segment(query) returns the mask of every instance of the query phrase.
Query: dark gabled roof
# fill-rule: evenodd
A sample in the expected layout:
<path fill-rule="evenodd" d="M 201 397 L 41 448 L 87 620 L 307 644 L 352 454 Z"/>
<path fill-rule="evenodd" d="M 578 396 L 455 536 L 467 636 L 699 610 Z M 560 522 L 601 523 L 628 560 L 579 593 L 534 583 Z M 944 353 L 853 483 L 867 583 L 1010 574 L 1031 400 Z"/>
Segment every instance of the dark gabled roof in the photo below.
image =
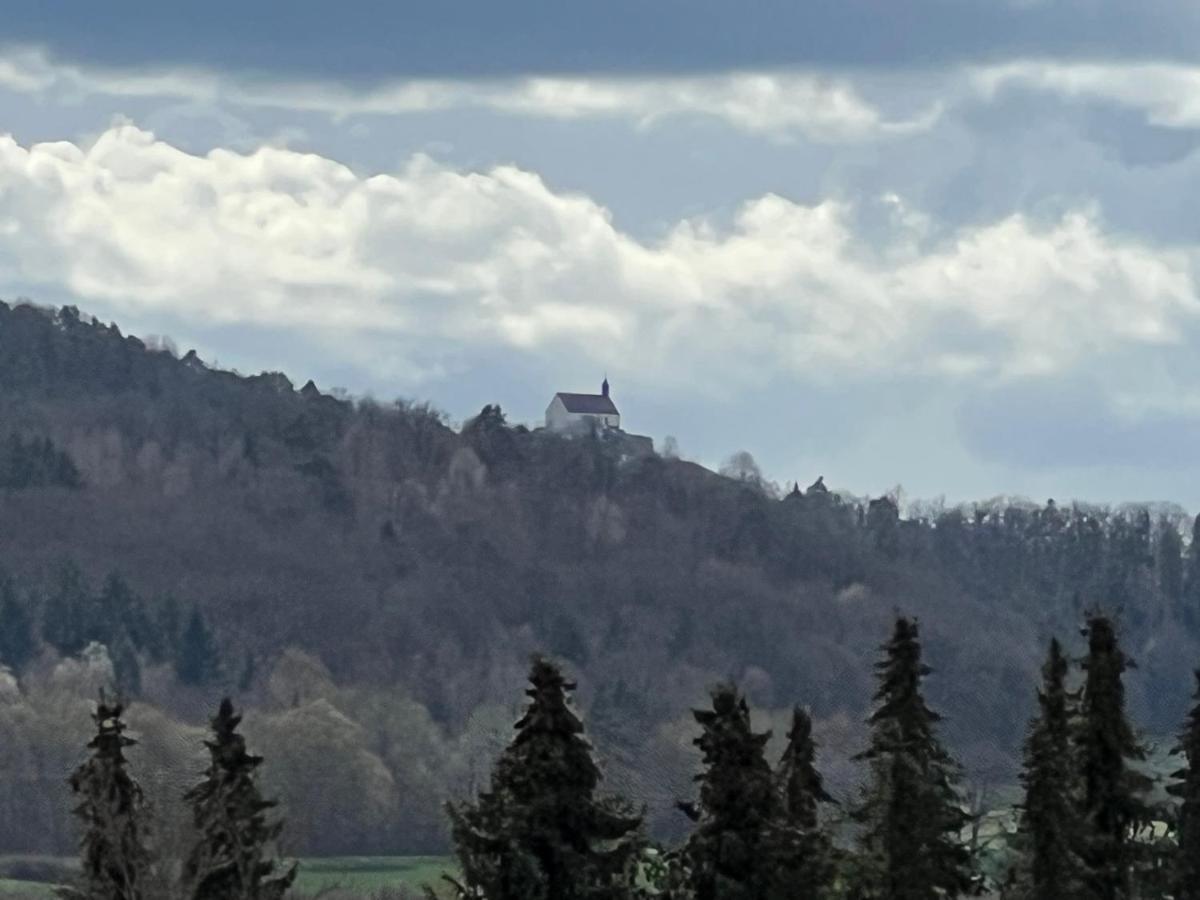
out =
<path fill-rule="evenodd" d="M 618 410 L 612 401 L 610 397 L 599 394 L 584 394 L 560 392 L 555 395 L 560 399 L 568 412 L 579 414 L 604 415 L 619 415 Z"/>

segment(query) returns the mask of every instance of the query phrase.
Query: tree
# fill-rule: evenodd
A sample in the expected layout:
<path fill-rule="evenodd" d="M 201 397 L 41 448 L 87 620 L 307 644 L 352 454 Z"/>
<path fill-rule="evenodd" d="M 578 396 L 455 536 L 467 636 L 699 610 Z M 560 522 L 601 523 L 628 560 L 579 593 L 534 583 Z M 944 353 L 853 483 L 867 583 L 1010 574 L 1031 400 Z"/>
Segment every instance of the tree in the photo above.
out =
<path fill-rule="evenodd" d="M 793 709 L 792 724 L 788 734 L 788 743 L 781 759 L 779 769 L 779 777 L 783 787 L 786 817 L 790 823 L 805 830 L 815 829 L 818 824 L 818 804 L 823 803 L 833 803 L 833 799 L 824 789 L 822 777 L 815 767 L 815 744 L 812 737 L 812 722 L 808 712 L 798 706 Z"/>
<path fill-rule="evenodd" d="M 231 701 L 225 697 L 212 721 L 213 739 L 205 742 L 211 761 L 203 780 L 183 796 L 192 809 L 193 819 L 199 837 L 186 862 L 184 873 L 187 896 L 193 900 L 277 900 L 285 894 L 296 876 L 295 864 L 282 871 L 273 855 L 273 846 L 282 831 L 282 821 L 268 822 L 267 812 L 276 805 L 275 801 L 264 800 L 256 782 L 256 772 L 263 759 L 247 752 L 244 737 L 236 731 L 242 717 L 235 715 Z"/>
<path fill-rule="evenodd" d="M 1200 622 L 1200 513 L 1193 520 L 1192 538 L 1188 548 L 1184 582 L 1183 619 L 1186 624 L 1194 630 Z"/>
<path fill-rule="evenodd" d="M 176 675 L 183 684 L 195 686 L 211 683 L 217 677 L 219 665 L 219 655 L 215 639 L 198 607 L 194 607 L 180 639 L 179 650 L 175 662 Z"/>
<path fill-rule="evenodd" d="M 138 697 L 141 693 L 141 663 L 129 635 L 121 630 L 112 642 L 109 651 L 113 669 L 115 685 L 120 695 L 124 697 Z"/>
<path fill-rule="evenodd" d="M 137 742 L 123 734 L 126 728 L 122 719 L 123 707 L 120 702 L 110 703 L 102 695 L 93 716 L 98 732 L 87 746 L 93 753 L 70 777 L 68 784 L 81 801 L 74 811 L 85 827 L 81 842 L 82 870 L 78 887 L 64 889 L 63 896 L 83 900 L 139 900 L 144 896 L 149 868 L 149 854 L 145 844 L 144 802 L 141 788 L 128 772 L 124 750 Z"/>
<path fill-rule="evenodd" d="M 150 656 L 156 663 L 176 659 L 179 653 L 183 626 L 179 601 L 174 594 L 170 593 L 162 597 L 156 606 L 154 613 L 154 633 L 155 637 L 150 646 Z"/>
<path fill-rule="evenodd" d="M 518 444 L 503 412 L 499 405 L 488 404 L 483 407 L 479 414 L 465 423 L 462 429 L 462 435 L 484 464 L 490 469 L 500 466 L 519 458 Z"/>
<path fill-rule="evenodd" d="M 515 727 L 515 735 L 493 769 L 489 790 L 481 793 L 474 804 L 448 805 L 454 843 L 464 878 L 458 888 L 462 897 L 484 897 L 493 900 L 614 900 L 630 895 L 635 855 L 641 843 L 640 820 L 621 800 L 596 798 L 600 774 L 582 725 L 568 700 L 574 687 L 551 661 L 539 657 L 534 660 L 529 678 L 529 706 Z"/>
<path fill-rule="evenodd" d="M 142 599 L 118 573 L 114 572 L 107 577 L 91 611 L 90 638 L 112 648 L 124 635 L 137 651 L 151 649 L 156 642 L 155 627 L 147 613 Z"/>
<path fill-rule="evenodd" d="M 32 622 L 30 615 L 20 600 L 15 582 L 9 577 L 3 577 L 0 581 L 0 665 L 6 665 L 15 672 L 20 672 L 33 656 L 35 646 Z"/>
<path fill-rule="evenodd" d="M 778 851 L 782 840 L 772 841 L 772 829 L 784 822 L 784 801 L 763 751 L 771 733 L 752 731 L 749 708 L 734 686 L 724 683 L 712 691 L 712 708 L 692 711 L 703 732 L 694 742 L 702 754 L 702 771 L 695 777 L 700 787 L 698 804 L 685 804 L 681 807 L 697 824 L 681 854 L 688 872 L 689 886 L 696 900 L 759 900 L 766 897 L 774 860 L 768 860 L 768 847 Z"/>
<path fill-rule="evenodd" d="M 786 747 L 776 773 L 782 793 L 782 823 L 772 829 L 772 851 L 769 855 L 774 861 L 770 896 L 789 899 L 824 896 L 834 875 L 834 850 L 831 842 L 821 829 L 818 810 L 821 803 L 835 803 L 824 788 L 823 780 L 815 765 L 815 745 L 812 735 L 812 723 L 809 714 L 800 707 L 795 707 Z"/>
<path fill-rule="evenodd" d="M 1066 683 L 1068 664 L 1057 639 L 1051 641 L 1047 660 L 1043 668 L 1043 683 L 1038 693 L 1039 714 L 1032 720 L 1025 746 L 1025 759 L 1021 780 L 1024 787 L 1024 800 L 1021 806 L 1017 842 L 1023 852 L 1018 876 L 1019 894 L 1028 900 L 1065 900 L 1080 896 L 1081 865 L 1078 854 L 1077 797 L 1074 758 L 1072 754 L 1072 709 Z"/>
<path fill-rule="evenodd" d="M 1134 830 L 1151 820 L 1144 796 L 1152 782 L 1132 769 L 1129 762 L 1143 760 L 1146 756 L 1126 716 L 1122 675 L 1132 664 L 1120 649 L 1114 625 L 1108 617 L 1098 613 L 1090 615 L 1084 632 L 1088 639 L 1088 652 L 1083 664 L 1086 673 L 1076 751 L 1082 775 L 1085 879 L 1087 896 L 1102 900 L 1122 900 L 1131 896 L 1133 867 L 1140 861 L 1132 839 Z"/>
<path fill-rule="evenodd" d="M 82 573 L 74 563 L 66 562 L 61 565 L 57 574 L 57 584 L 48 596 L 44 610 L 42 632 L 44 640 L 65 656 L 72 656 L 78 653 L 87 645 L 90 622 L 88 589 Z"/>
<path fill-rule="evenodd" d="M 1177 845 L 1174 870 L 1174 897 L 1178 900 L 1200 900 L 1200 669 L 1195 672 L 1197 687 L 1194 696 L 1198 702 L 1190 711 L 1178 745 L 1173 752 L 1184 757 L 1185 766 L 1173 773 L 1174 782 L 1167 787 L 1167 792 L 1179 800 L 1177 816 Z"/>
<path fill-rule="evenodd" d="M 870 766 L 870 781 L 861 804 L 851 815 L 862 826 L 858 889 L 862 897 L 892 900 L 927 900 L 960 896 L 972 887 L 971 859 L 959 836 L 968 820 L 958 792 L 959 767 L 944 750 L 934 731 L 941 717 L 927 706 L 921 691 L 922 680 L 932 671 L 922 663 L 917 621 L 899 617 L 892 638 L 882 647 L 883 659 L 875 665 L 879 686 L 875 696 L 876 708 L 869 720 L 871 735 L 868 749 L 856 756 Z"/>
<path fill-rule="evenodd" d="M 866 530 L 875 549 L 890 559 L 895 559 L 899 553 L 900 526 L 899 505 L 892 496 L 883 496 L 869 502 L 866 521 Z"/>
<path fill-rule="evenodd" d="M 1183 541 L 1177 527 L 1169 521 L 1163 521 L 1160 526 L 1157 545 L 1158 579 L 1159 589 L 1168 615 L 1175 617 L 1183 613 L 1182 604 L 1184 589 Z"/>

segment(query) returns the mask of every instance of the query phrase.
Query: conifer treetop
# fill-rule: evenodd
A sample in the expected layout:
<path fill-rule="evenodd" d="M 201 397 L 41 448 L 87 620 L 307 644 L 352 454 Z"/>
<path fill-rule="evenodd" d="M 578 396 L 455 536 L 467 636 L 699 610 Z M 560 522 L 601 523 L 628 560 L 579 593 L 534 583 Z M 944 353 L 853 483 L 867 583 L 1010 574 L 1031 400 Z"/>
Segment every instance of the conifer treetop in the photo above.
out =
<path fill-rule="evenodd" d="M 142 819 L 143 795 L 140 787 L 128 772 L 124 750 L 137 742 L 124 734 L 126 726 L 122 718 L 125 706 L 118 700 L 111 703 L 102 691 L 92 716 L 97 731 L 87 746 L 92 754 L 70 775 L 69 784 L 80 800 L 73 812 L 82 823 L 80 887 L 62 889 L 62 897 L 115 898 L 119 900 L 141 900 L 150 866 Z"/>
<path fill-rule="evenodd" d="M 579 717 L 572 708 L 568 696 L 575 687 L 551 660 L 538 656 L 533 659 L 526 694 L 530 702 L 515 726 L 515 734 L 493 769 L 489 790 L 480 794 L 475 803 L 448 804 L 457 856 L 463 875 L 462 883 L 450 879 L 460 896 L 493 900 L 626 900 L 633 877 L 632 861 L 641 843 L 641 817 L 619 798 L 600 797 L 595 793 L 601 775 Z"/>
<path fill-rule="evenodd" d="M 1057 639 L 1052 639 L 1042 671 L 1043 679 L 1037 693 L 1039 713 L 1031 722 L 1024 747 L 1024 763 L 1020 778 L 1024 791 L 1016 840 L 1021 859 L 1015 874 L 1026 900 L 1058 900 L 1078 896 L 1083 861 L 1079 857 L 1080 833 L 1076 803 L 1076 768 L 1071 746 L 1073 709 L 1066 685 L 1068 662 Z"/>
<path fill-rule="evenodd" d="M 1196 689 L 1193 696 L 1196 701 L 1189 713 L 1174 753 L 1183 757 L 1185 765 L 1172 774 L 1172 783 L 1167 786 L 1167 791 L 1179 801 L 1177 821 L 1177 847 L 1173 876 L 1176 900 L 1200 900 L 1200 670 L 1195 671 Z"/>
<path fill-rule="evenodd" d="M 818 823 L 818 804 L 835 802 L 824 787 L 822 778 L 815 766 L 815 743 L 812 736 L 812 721 L 808 712 L 799 706 L 794 706 L 788 741 L 780 762 L 780 776 L 783 783 L 784 798 L 787 817 L 791 824 L 804 829 L 814 829 Z"/>
<path fill-rule="evenodd" d="M 273 854 L 274 844 L 282 830 L 282 821 L 268 821 L 266 813 L 277 804 L 263 798 L 255 781 L 255 772 L 263 759 L 247 751 L 244 738 L 237 730 L 242 718 L 235 714 L 230 698 L 224 698 L 211 722 L 213 738 L 204 742 L 210 754 L 210 764 L 203 779 L 183 796 L 191 806 L 198 838 L 185 864 L 185 880 L 192 900 L 279 900 L 291 885 L 296 873 L 295 864 L 282 870 Z"/>
<path fill-rule="evenodd" d="M 1088 640 L 1088 654 L 1081 664 L 1086 674 L 1076 741 L 1082 780 L 1083 819 L 1088 832 L 1083 852 L 1088 882 L 1100 900 L 1125 900 L 1131 896 L 1132 869 L 1139 864 L 1146 848 L 1133 843 L 1132 830 L 1153 818 L 1145 797 L 1153 782 L 1129 764 L 1144 759 L 1146 754 L 1126 714 L 1122 674 L 1134 664 L 1119 647 L 1116 627 L 1109 616 L 1095 612 L 1089 615 L 1084 632 Z"/>
<path fill-rule="evenodd" d="M 871 780 L 851 817 L 862 826 L 859 889 L 864 896 L 903 900 L 924 900 L 960 896 L 973 888 L 970 854 L 960 838 L 968 819 L 958 787 L 961 769 L 938 741 L 935 725 L 941 718 L 925 704 L 920 682 L 932 670 L 922 662 L 917 621 L 898 615 L 891 639 L 881 647 L 883 657 L 875 668 L 879 682 L 875 709 L 868 720 L 872 730 L 868 747 L 855 758 L 870 762 Z"/>
<path fill-rule="evenodd" d="M 771 818 L 778 811 L 778 801 L 774 791 L 771 770 L 763 752 L 772 734 L 768 731 L 756 733 L 752 730 L 749 706 L 733 684 L 724 683 L 712 690 L 712 708 L 692 711 L 703 732 L 693 742 L 701 750 L 705 769 L 694 778 L 700 785 L 700 806 L 703 814 L 715 819 L 729 818 L 734 821 L 744 818 L 755 822 Z"/>
<path fill-rule="evenodd" d="M 934 736 L 935 727 L 942 717 L 928 706 L 921 691 L 922 680 L 934 671 L 923 662 L 917 620 L 898 615 L 891 639 L 879 647 L 883 658 L 874 666 L 879 685 L 873 698 L 876 705 L 868 721 L 876 734 L 870 746 L 855 758 L 861 760 L 872 760 L 884 753 L 906 748 L 929 750 L 939 761 L 948 762 L 948 758 Z"/>

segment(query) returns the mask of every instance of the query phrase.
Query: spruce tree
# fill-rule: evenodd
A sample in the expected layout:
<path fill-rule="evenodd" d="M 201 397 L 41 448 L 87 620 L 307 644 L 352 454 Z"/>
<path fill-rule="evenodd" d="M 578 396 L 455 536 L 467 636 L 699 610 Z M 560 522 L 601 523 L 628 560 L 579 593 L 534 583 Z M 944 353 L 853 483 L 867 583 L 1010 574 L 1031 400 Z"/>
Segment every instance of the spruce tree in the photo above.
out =
<path fill-rule="evenodd" d="M 1102 614 L 1092 614 L 1087 621 L 1088 653 L 1083 665 L 1086 673 L 1077 743 L 1078 764 L 1082 774 L 1085 880 L 1087 896 L 1100 900 L 1122 900 L 1132 896 L 1132 871 L 1139 861 L 1137 848 L 1132 839 L 1133 832 L 1150 818 L 1144 796 L 1152 782 L 1129 765 L 1146 757 L 1126 716 L 1122 676 L 1131 663 L 1120 649 L 1113 622 Z"/>
<path fill-rule="evenodd" d="M 81 841 L 81 873 L 78 886 L 62 889 L 61 895 L 76 900 L 139 900 L 144 896 L 149 868 L 149 854 L 146 846 L 144 801 L 141 789 L 128 772 L 124 750 L 137 742 L 123 735 L 126 727 L 121 718 L 123 711 L 122 703 L 108 703 L 103 694 L 93 716 L 98 731 L 88 745 L 91 755 L 70 777 L 69 784 L 80 801 L 74 812 L 83 824 L 84 832 Z"/>
<path fill-rule="evenodd" d="M 1179 801 L 1177 816 L 1176 848 L 1173 882 L 1175 900 L 1200 900 L 1200 669 L 1195 672 L 1197 687 L 1194 697 L 1198 701 L 1190 712 L 1175 753 L 1184 757 L 1185 766 L 1173 773 L 1174 782 L 1166 790 Z"/>
<path fill-rule="evenodd" d="M 635 855 L 641 845 L 640 817 L 631 813 L 624 801 L 596 796 L 601 776 L 582 726 L 568 699 L 574 687 L 551 661 L 538 657 L 533 661 L 527 692 L 530 703 L 515 727 L 515 735 L 493 769 L 489 788 L 472 803 L 448 806 L 456 852 L 464 880 L 457 887 L 463 897 L 485 897 L 490 900 L 617 900 L 628 896 L 632 888 Z"/>
<path fill-rule="evenodd" d="M 175 661 L 176 675 L 183 684 L 194 686 L 208 684 L 216 678 L 218 671 L 219 659 L 216 641 L 203 616 L 198 607 L 194 607 L 180 639 L 178 654 Z"/>
<path fill-rule="evenodd" d="M 1066 685 L 1068 662 L 1055 638 L 1050 644 L 1048 657 L 1043 669 L 1043 682 L 1038 694 L 1039 714 L 1033 719 L 1025 745 L 1025 758 L 1021 779 L 1024 789 L 1024 799 L 1020 809 L 1017 842 L 1021 851 L 1016 893 L 1026 900 L 1069 900 L 1080 895 L 1079 830 L 1077 826 L 1077 786 L 1072 746 L 1072 703 Z"/>
<path fill-rule="evenodd" d="M 20 601 L 16 585 L 10 577 L 3 577 L 0 581 L 0 664 L 8 667 L 15 672 L 20 672 L 33 656 L 35 645 L 31 618 L 25 607 Z"/>
<path fill-rule="evenodd" d="M 957 789 L 961 771 L 935 736 L 940 716 L 928 707 L 921 692 L 922 680 L 932 671 L 922 663 L 917 622 L 901 616 L 896 622 L 893 636 L 882 648 L 883 658 L 876 666 L 879 687 L 875 696 L 876 708 L 869 720 L 871 735 L 868 749 L 856 757 L 870 765 L 870 781 L 860 806 L 851 813 L 862 828 L 857 890 L 860 897 L 893 900 L 930 900 L 960 896 L 972 887 L 971 858 L 960 837 L 968 819 Z"/>
<path fill-rule="evenodd" d="M 812 719 L 805 710 L 797 706 L 793 711 L 792 724 L 788 734 L 788 743 L 780 762 L 779 775 L 783 787 L 786 818 L 790 824 L 808 831 L 818 828 L 818 804 L 834 802 L 832 797 L 825 791 L 822 778 L 815 768 L 815 744 L 812 737 Z"/>
<path fill-rule="evenodd" d="M 79 568 L 71 562 L 66 562 L 59 568 L 56 587 L 47 597 L 42 624 L 42 638 L 64 656 L 72 656 L 83 650 L 89 640 L 90 604 L 87 585 Z"/>
<path fill-rule="evenodd" d="M 784 823 L 784 800 L 764 752 L 770 732 L 754 733 L 747 704 L 733 686 L 725 683 L 712 690 L 712 708 L 692 711 L 703 732 L 694 742 L 701 752 L 703 770 L 695 777 L 699 785 L 699 802 L 681 807 L 697 824 L 682 853 L 692 895 L 698 900 L 760 900 L 767 897 L 777 856 L 786 851 L 786 836 L 775 831 Z"/>
<path fill-rule="evenodd" d="M 777 771 L 782 798 L 782 823 L 772 829 L 772 851 L 768 856 L 774 862 L 770 897 L 785 900 L 825 896 L 833 879 L 835 864 L 833 844 L 821 829 L 818 812 L 820 804 L 835 802 L 824 788 L 823 780 L 815 766 L 815 746 L 810 715 L 804 710 L 795 706 L 786 746 Z"/>
<path fill-rule="evenodd" d="M 1200 513 L 1193 520 L 1191 540 L 1187 551 L 1184 581 L 1182 620 L 1189 628 L 1195 629 L 1200 620 Z"/>
<path fill-rule="evenodd" d="M 235 715 L 231 701 L 225 697 L 212 721 L 213 739 L 204 742 L 212 759 L 203 780 L 183 796 L 192 809 L 193 819 L 199 837 L 186 862 L 184 880 L 189 900 L 277 900 L 285 894 L 295 877 L 295 865 L 282 871 L 273 855 L 273 846 L 282 830 L 282 821 L 268 822 L 267 812 L 276 805 L 274 801 L 264 800 L 256 783 L 256 772 L 263 759 L 247 752 L 244 737 L 236 731 L 242 717 Z"/>

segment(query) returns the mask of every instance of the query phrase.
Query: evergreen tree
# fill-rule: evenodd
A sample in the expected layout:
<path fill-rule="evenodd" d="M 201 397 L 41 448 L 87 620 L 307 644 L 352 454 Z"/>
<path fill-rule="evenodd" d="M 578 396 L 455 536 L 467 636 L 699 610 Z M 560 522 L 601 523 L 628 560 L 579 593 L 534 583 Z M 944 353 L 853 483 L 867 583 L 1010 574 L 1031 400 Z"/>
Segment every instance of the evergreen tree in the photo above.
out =
<path fill-rule="evenodd" d="M 959 768 L 939 742 L 934 730 L 941 717 L 927 706 L 921 691 L 922 679 L 932 671 L 922 663 L 917 622 L 903 617 L 897 619 L 892 639 L 882 647 L 883 658 L 876 666 L 879 687 L 875 696 L 877 706 L 869 721 L 872 733 L 868 749 L 856 757 L 869 763 L 871 778 L 861 805 L 852 814 L 863 827 L 857 889 L 860 897 L 884 900 L 930 900 L 960 896 L 972 887 L 971 858 L 960 838 L 968 819 L 958 792 Z"/>
<path fill-rule="evenodd" d="M 141 690 L 141 664 L 136 650 L 127 633 L 120 631 L 110 647 L 109 654 L 113 668 L 115 685 L 120 696 L 128 698 L 140 696 Z"/>
<path fill-rule="evenodd" d="M 180 648 L 183 626 L 179 601 L 174 594 L 167 594 L 160 599 L 154 611 L 154 628 L 155 640 L 151 642 L 150 649 L 151 657 L 156 663 L 177 659 Z"/>
<path fill-rule="evenodd" d="M 1183 621 L 1194 630 L 1200 622 L 1200 513 L 1193 520 L 1192 536 L 1187 552 L 1186 568 L 1184 580 Z"/>
<path fill-rule="evenodd" d="M 82 870 L 78 887 L 63 889 L 62 896 L 78 900 L 139 900 L 144 896 L 149 866 L 149 854 L 145 845 L 144 803 L 141 789 L 128 772 L 124 749 L 137 743 L 124 735 L 123 708 L 119 702 L 109 704 L 102 695 L 93 717 L 98 733 L 87 745 L 92 755 L 69 778 L 70 787 L 81 800 L 74 812 L 83 824 L 84 832 L 81 842 Z"/>
<path fill-rule="evenodd" d="M 151 649 L 155 641 L 154 627 L 147 613 L 142 599 L 118 573 L 113 572 L 107 578 L 91 610 L 90 639 L 112 648 L 125 636 L 137 651 Z"/>
<path fill-rule="evenodd" d="M 788 743 L 780 762 L 779 775 L 784 791 L 785 813 L 789 823 L 805 830 L 815 829 L 818 825 L 818 804 L 823 803 L 832 803 L 833 799 L 824 789 L 822 777 L 815 768 L 815 744 L 812 737 L 812 719 L 805 710 L 797 706 L 793 711 L 792 725 L 788 734 Z"/>
<path fill-rule="evenodd" d="M 782 792 L 782 823 L 772 830 L 772 851 L 767 855 L 774 863 L 770 896 L 782 900 L 825 896 L 834 876 L 834 847 L 820 826 L 818 810 L 820 804 L 835 802 L 823 787 L 823 780 L 815 766 L 815 744 L 813 740 L 811 718 L 805 710 L 795 706 L 787 745 L 781 759 L 777 774 Z"/>
<path fill-rule="evenodd" d="M 784 823 L 784 800 L 763 750 L 771 734 L 753 732 L 747 704 L 732 685 L 724 684 L 712 690 L 712 708 L 692 711 L 703 732 L 694 742 L 701 751 L 703 771 L 695 777 L 700 787 L 698 804 L 685 804 L 681 807 L 697 824 L 683 851 L 691 893 L 698 900 L 760 900 L 767 897 L 777 853 L 784 851 L 785 836 L 775 831 Z"/>
<path fill-rule="evenodd" d="M 195 686 L 211 683 L 217 677 L 219 665 L 219 655 L 215 639 L 198 607 L 194 607 L 180 639 L 178 654 L 175 661 L 176 675 L 183 684 Z"/>
<path fill-rule="evenodd" d="M 212 722 L 213 739 L 204 743 L 212 758 L 204 780 L 187 792 L 184 799 L 192 807 L 193 819 L 199 837 L 186 862 L 184 876 L 189 900 L 276 900 L 285 894 L 295 877 L 295 865 L 281 872 L 272 854 L 273 845 L 282 830 L 282 821 L 268 822 L 266 814 L 276 803 L 262 798 L 255 780 L 262 758 L 247 752 L 244 739 L 236 730 L 242 717 L 235 715 L 231 701 L 225 698 Z"/>
<path fill-rule="evenodd" d="M 1048 658 L 1043 668 L 1043 683 L 1038 693 L 1039 712 L 1032 722 L 1025 746 L 1024 768 L 1021 776 L 1024 792 L 1017 842 L 1022 852 L 1017 894 L 1027 900 L 1069 900 L 1080 895 L 1081 864 L 1078 856 L 1077 797 L 1074 761 L 1072 753 L 1072 708 L 1066 684 L 1068 664 L 1057 639 L 1051 641 Z"/>
<path fill-rule="evenodd" d="M 1166 610 L 1172 616 L 1179 616 L 1183 611 L 1182 606 L 1185 580 L 1183 554 L 1183 541 L 1175 525 L 1165 521 L 1160 526 L 1157 548 L 1159 590 Z"/>
<path fill-rule="evenodd" d="M 254 655 L 249 649 L 244 654 L 243 664 L 238 679 L 237 689 L 239 693 L 247 693 L 254 685 L 257 674 L 257 663 Z"/>
<path fill-rule="evenodd" d="M 47 599 L 42 624 L 43 639 L 64 656 L 75 656 L 87 645 L 90 623 L 88 589 L 82 573 L 77 566 L 67 561 L 58 569 L 57 583 Z"/>
<path fill-rule="evenodd" d="M 635 855 L 641 843 L 640 820 L 621 800 L 596 798 L 600 774 L 581 722 L 568 701 L 573 687 L 554 664 L 540 657 L 534 660 L 526 693 L 531 702 L 515 727 L 515 736 L 494 767 L 489 790 L 480 794 L 475 804 L 448 805 L 453 839 L 464 879 L 457 887 L 463 897 L 485 897 L 489 900 L 611 900 L 628 897 L 632 886 Z"/>
<path fill-rule="evenodd" d="M 1100 900 L 1124 900 L 1132 895 L 1132 871 L 1138 863 L 1138 849 L 1132 840 L 1133 832 L 1150 818 L 1144 798 L 1151 781 L 1131 768 L 1129 763 L 1146 757 L 1126 716 L 1122 676 L 1131 663 L 1120 649 L 1112 621 L 1102 614 L 1092 614 L 1087 621 L 1088 653 L 1083 665 L 1086 673 L 1077 743 L 1078 764 L 1082 775 L 1085 877 L 1087 896 Z"/>
<path fill-rule="evenodd" d="M 15 672 L 20 672 L 32 657 L 35 649 L 32 621 L 28 612 L 20 600 L 15 582 L 10 577 L 3 577 L 0 581 L 0 664 L 8 667 Z"/>
<path fill-rule="evenodd" d="M 1194 697 L 1198 702 L 1192 709 L 1174 752 L 1184 757 L 1185 767 L 1173 773 L 1174 782 L 1167 787 L 1167 792 L 1179 800 L 1177 819 L 1177 848 L 1175 857 L 1174 900 L 1200 900 L 1200 669 L 1195 672 L 1197 687 Z"/>

